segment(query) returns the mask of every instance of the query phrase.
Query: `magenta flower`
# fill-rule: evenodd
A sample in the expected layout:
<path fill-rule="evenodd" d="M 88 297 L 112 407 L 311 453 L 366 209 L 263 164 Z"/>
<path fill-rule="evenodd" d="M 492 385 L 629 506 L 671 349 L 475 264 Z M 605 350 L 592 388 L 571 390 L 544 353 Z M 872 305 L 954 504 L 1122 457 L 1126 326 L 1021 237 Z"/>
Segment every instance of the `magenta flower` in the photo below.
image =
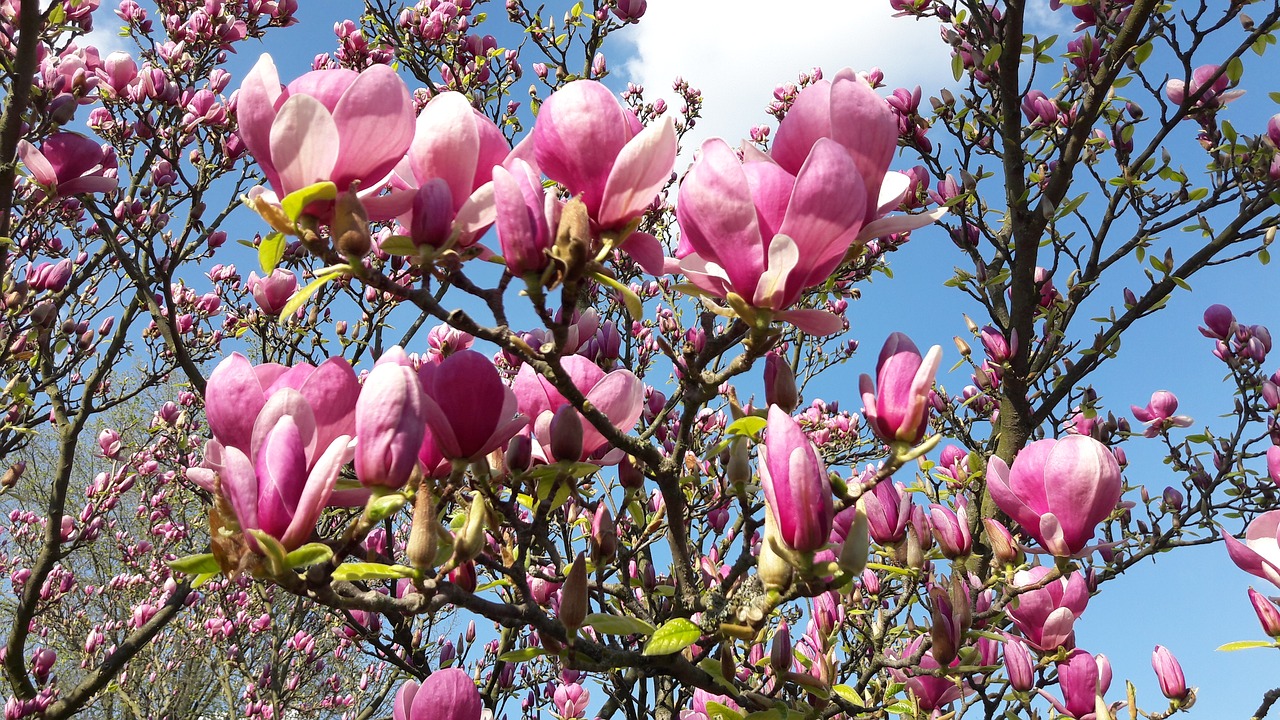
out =
<path fill-rule="evenodd" d="M 1271 445 L 1266 452 L 1268 475 L 1272 482 L 1280 485 L 1280 446 Z"/>
<path fill-rule="evenodd" d="M 727 299 L 731 296 L 815 335 L 833 334 L 843 327 L 843 319 L 822 310 L 787 310 L 799 300 L 806 289 L 822 284 L 839 265 L 864 224 L 866 187 L 853 159 L 836 141 L 821 137 L 795 175 L 764 154 L 750 152 L 744 163 L 722 139 L 711 139 L 702 144 L 701 153 L 680 186 L 677 214 L 682 232 L 675 266 L 670 269 L 683 274 L 707 295 Z"/>
<path fill-rule="evenodd" d="M 246 284 L 263 313 L 274 316 L 279 314 L 297 289 L 297 278 L 292 272 L 277 267 L 269 276 L 259 277 L 255 272 L 251 272 Z"/>
<path fill-rule="evenodd" d="M 553 703 L 557 710 L 557 716 L 563 720 L 572 720 L 576 718 L 583 718 L 590 699 L 590 692 L 579 683 L 562 683 L 557 684 L 553 692 Z"/>
<path fill-rule="evenodd" d="M 534 456 L 543 462 L 591 460 L 603 464 L 616 464 L 626 455 L 620 450 L 609 447 L 603 435 L 587 420 L 581 419 L 583 433 L 582 454 L 580 458 L 555 458 L 550 449 L 550 427 L 555 411 L 569 403 L 552 385 L 528 364 L 521 368 L 513 384 L 519 411 L 530 419 L 532 434 L 535 439 Z M 560 358 L 560 363 L 577 388 L 593 406 L 606 415 L 618 430 L 625 432 L 634 427 L 644 409 L 644 383 L 628 370 L 620 369 L 606 373 L 585 357 L 574 355 Z"/>
<path fill-rule="evenodd" d="M 1163 694 L 1170 700 L 1181 701 L 1187 699 L 1189 692 L 1183 671 L 1175 656 L 1165 647 L 1158 645 L 1153 649 L 1152 664 Z"/>
<path fill-rule="evenodd" d="M 1025 693 L 1034 687 L 1034 673 L 1035 663 L 1026 644 L 1015 636 L 1009 634 L 1004 641 L 1004 663 L 1011 687 L 1015 690 Z"/>
<path fill-rule="evenodd" d="M 377 486 L 397 489 L 405 485 L 418 462 L 418 452 L 422 444 L 425 431 L 424 408 L 424 395 L 416 373 L 410 368 L 400 364 L 392 357 L 391 361 L 379 363 L 365 380 L 355 407 L 355 420 L 357 443 L 354 460 L 357 477 L 365 488 Z"/>
<path fill-rule="evenodd" d="M 937 504 L 930 504 L 930 519 L 934 537 L 945 557 L 953 559 L 969 554 L 972 549 L 972 538 L 968 521 L 968 504 L 964 496 L 959 496 L 954 512 L 948 507 Z"/>
<path fill-rule="evenodd" d="M 910 669 L 889 669 L 896 681 L 905 683 L 907 691 L 915 698 L 920 710 L 927 713 L 931 713 L 941 707 L 961 698 L 963 694 L 960 684 L 950 678 L 927 675 L 912 675 Z M 901 658 L 913 657 L 925 637 L 916 637 L 909 642 L 898 652 L 891 651 L 887 654 Z M 924 653 L 917 667 L 923 671 L 938 670 L 941 666 L 930 651 Z M 957 657 L 948 666 L 956 666 L 961 662 Z"/>
<path fill-rule="evenodd" d="M 834 504 L 827 471 L 814 446 L 797 422 L 777 405 L 769 407 L 767 429 L 764 443 L 759 446 L 760 456 L 759 470 L 768 512 L 772 513 L 781 539 L 787 546 L 800 553 L 814 553 L 825 546 L 832 531 Z"/>
<path fill-rule="evenodd" d="M 571 195 L 581 195 L 591 217 L 601 230 L 619 229 L 641 216 L 668 180 L 675 161 L 677 142 L 673 120 L 668 117 L 647 128 L 643 127 L 633 113 L 621 106 L 611 91 L 595 80 L 578 80 L 561 87 L 542 104 L 532 134 L 537 163 L 548 177 L 564 186 Z"/>
<path fill-rule="evenodd" d="M 1206 109 L 1215 109 L 1220 108 L 1242 96 L 1245 90 L 1228 90 L 1230 81 L 1225 72 L 1210 83 L 1210 79 L 1219 72 L 1220 66 L 1210 64 L 1194 68 L 1189 85 L 1181 79 L 1170 79 L 1165 85 L 1165 94 L 1174 105 L 1183 105 L 1187 98 L 1194 96 L 1203 89 L 1204 93 L 1195 103 L 1195 108 Z"/>
<path fill-rule="evenodd" d="M 911 514 L 912 504 L 904 486 L 890 479 L 884 479 L 877 483 L 869 493 L 864 493 L 862 502 L 867 515 L 869 532 L 872 539 L 883 546 L 899 542 L 906 537 L 906 528 Z"/>
<path fill-rule="evenodd" d="M 1221 532 L 1229 554 L 1235 564 L 1248 573 L 1267 580 L 1280 587 L 1280 543 L 1277 538 L 1280 534 L 1280 510 L 1273 510 L 1256 516 L 1246 529 L 1244 544 L 1237 540 L 1223 529 Z"/>
<path fill-rule="evenodd" d="M 482 699 L 474 683 L 466 672 L 457 668 L 448 668 L 435 671 L 419 685 L 411 680 L 405 682 L 397 693 L 393 709 L 393 720 L 480 720 L 484 711 Z"/>
<path fill-rule="evenodd" d="M 471 350 L 460 350 L 437 362 L 424 362 L 419 371 L 420 382 L 425 393 L 423 412 L 432 439 L 443 457 L 450 460 L 474 461 L 503 446 L 527 424 L 527 418 L 518 413 L 515 393 L 504 383 L 498 371 L 486 356 Z"/>
<path fill-rule="evenodd" d="M 1249 597 L 1264 633 L 1273 638 L 1280 638 L 1280 610 L 1272 600 L 1249 587 L 1248 592 Z"/>
<path fill-rule="evenodd" d="M 1266 130 L 1267 136 L 1273 146 L 1280 147 L 1280 112 L 1270 117 L 1267 123 Z"/>
<path fill-rule="evenodd" d="M 1143 435 L 1148 438 L 1158 436 L 1161 431 L 1173 427 L 1189 427 L 1193 422 L 1190 417 L 1174 415 L 1178 407 L 1178 398 L 1171 392 L 1162 390 L 1154 392 L 1149 402 L 1145 407 L 1131 406 L 1134 417 L 1148 426 Z"/>
<path fill-rule="evenodd" d="M 314 466 L 321 453 L 341 437 L 351 438 L 355 433 L 354 409 L 360 388 L 358 380 L 350 365 L 342 358 L 331 358 L 317 366 L 302 363 L 291 368 L 276 364 L 253 365 L 242 355 L 235 353 L 222 361 L 209 377 L 205 398 L 206 416 L 213 438 L 206 446 L 204 467 L 188 469 L 188 477 L 211 493 L 214 489 L 214 475 L 220 467 L 225 448 L 234 448 L 247 457 L 254 457 L 268 428 L 258 429 L 258 422 L 269 400 L 285 390 L 296 391 L 286 409 L 311 418 L 312 440 L 308 445 L 308 472 Z M 365 490 L 339 492 L 330 499 L 332 505 L 363 505 L 369 494 Z"/>
<path fill-rule="evenodd" d="M 923 438 L 928 426 L 929 395 L 941 358 L 941 346 L 933 346 L 923 359 L 916 346 L 905 334 L 894 332 L 886 341 L 878 358 L 876 381 L 874 386 L 870 375 L 862 374 L 860 388 L 864 403 L 864 414 L 879 438 L 888 443 L 901 442 L 911 445 L 917 445 Z"/>
<path fill-rule="evenodd" d="M 502 165 L 511 151 L 501 131 L 491 120 L 474 109 L 464 94 L 450 91 L 434 96 L 418 116 L 412 142 L 407 155 L 397 166 L 394 184 L 414 190 L 412 211 L 400 221 L 408 227 L 414 243 L 439 248 L 451 243 L 458 248 L 470 247 L 488 228 L 494 220 L 493 187 L 490 183 L 494 167 Z"/>
<path fill-rule="evenodd" d="M 1012 470 L 1002 459 L 992 456 L 987 467 L 988 488 L 996 504 L 1053 555 L 1061 557 L 1079 556 L 1093 538 L 1098 524 L 1107 518 L 1116 507 L 1122 492 L 1120 468 L 1113 454 L 1105 445 L 1086 435 L 1071 435 L 1059 440 L 1047 439 L 1028 444 L 1015 458 Z"/>
<path fill-rule="evenodd" d="M 214 442 L 206 447 L 206 465 L 217 465 L 221 492 L 231 505 L 242 531 L 259 530 L 275 539 L 288 551 L 297 548 L 311 536 L 321 511 L 330 501 L 341 467 L 352 458 L 351 436 L 342 434 L 326 446 L 317 444 L 319 425 L 311 406 L 300 392 L 291 388 L 276 391 L 266 402 L 254 423 L 249 454 L 234 446 L 221 446 L 220 457 L 210 452 Z M 256 541 L 249 535 L 250 547 L 256 547 Z"/>
<path fill-rule="evenodd" d="M 63 289 L 72 276 L 74 267 L 70 258 L 54 263 L 44 263 L 28 266 L 25 280 L 29 288 L 36 291 L 48 291 L 57 292 Z"/>
<path fill-rule="evenodd" d="M 107 193 L 115 190 L 119 184 L 116 175 L 117 162 L 114 152 L 85 136 L 68 132 L 61 132 L 51 135 L 42 142 L 39 149 L 25 140 L 19 140 L 17 147 L 18 158 L 30 173 L 31 179 L 50 195 L 65 197 L 83 193 Z"/>
<path fill-rule="evenodd" d="M 243 81 L 236 104 L 240 138 L 258 163 L 275 193 L 281 197 L 316 183 L 332 181 L 340 194 L 356 184 L 364 191 L 375 190 L 403 158 L 414 137 L 414 112 L 412 100 L 404 83 L 388 65 L 374 65 L 360 73 L 345 69 L 314 70 L 282 87 L 272 58 L 265 53 Z"/>
<path fill-rule="evenodd" d="M 1234 335 L 1237 325 L 1235 316 L 1229 307 L 1221 304 L 1213 304 L 1206 309 L 1203 315 L 1204 325 L 1199 328 L 1200 333 L 1206 337 L 1219 340 L 1225 340 Z"/>
<path fill-rule="evenodd" d="M 538 174 L 522 159 L 513 159 L 509 169 L 499 166 L 493 168 L 493 195 L 496 213 L 496 224 L 504 261 L 511 275 L 521 277 L 529 273 L 541 273 L 551 261 L 547 251 L 551 248 L 559 221 L 561 205 L 554 193 L 547 193 Z"/>
<path fill-rule="evenodd" d="M 1045 696 L 1059 712 L 1077 720 L 1092 720 L 1095 716 L 1096 698 L 1106 690 L 1099 665 L 1101 655 L 1097 658 L 1082 650 L 1074 650 L 1067 660 L 1057 663 L 1060 688 L 1063 696 L 1062 702 L 1046 694 Z"/>
<path fill-rule="evenodd" d="M 1084 577 L 1076 571 L 1069 576 L 1049 582 L 1045 587 L 1020 594 L 1016 604 L 1011 605 L 1008 612 L 1012 621 L 1029 643 L 1038 650 L 1050 652 L 1062 646 L 1072 647 L 1074 643 L 1074 623 L 1085 611 L 1089 598 L 1089 592 Z M 1037 566 L 1014 574 L 1014 587 L 1026 587 L 1040 584 L 1053 569 L 1043 566 Z"/>

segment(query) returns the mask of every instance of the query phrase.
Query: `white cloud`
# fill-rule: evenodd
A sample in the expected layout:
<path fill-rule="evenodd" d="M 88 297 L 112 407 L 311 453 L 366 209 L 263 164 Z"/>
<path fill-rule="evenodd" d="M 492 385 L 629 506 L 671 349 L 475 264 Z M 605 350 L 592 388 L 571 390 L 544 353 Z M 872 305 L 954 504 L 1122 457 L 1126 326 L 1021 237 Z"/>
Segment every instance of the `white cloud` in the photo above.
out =
<path fill-rule="evenodd" d="M 949 48 L 940 41 L 937 22 L 894 17 L 886 0 L 810 0 L 799 7 L 779 11 L 777 0 L 650 0 L 647 13 L 638 24 L 619 35 L 635 47 L 622 73 L 630 81 L 645 86 L 648 98 L 663 97 L 672 102 L 671 84 L 678 75 L 703 92 L 704 104 L 693 145 L 705 137 L 724 136 L 733 144 L 757 124 L 773 122 L 765 111 L 776 85 L 795 81 L 798 74 L 819 66 L 829 75 L 846 66 L 865 71 L 876 65 L 884 71 L 888 87 L 921 85 L 928 92 L 952 83 Z"/>

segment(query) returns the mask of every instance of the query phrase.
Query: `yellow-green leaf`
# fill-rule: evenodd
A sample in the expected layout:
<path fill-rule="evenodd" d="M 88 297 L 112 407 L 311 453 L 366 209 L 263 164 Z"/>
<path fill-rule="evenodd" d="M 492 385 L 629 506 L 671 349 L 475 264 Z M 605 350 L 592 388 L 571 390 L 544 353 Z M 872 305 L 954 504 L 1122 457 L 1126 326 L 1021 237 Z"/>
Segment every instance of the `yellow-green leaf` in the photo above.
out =
<path fill-rule="evenodd" d="M 358 562 L 352 562 L 339 565 L 332 574 L 332 580 L 339 581 L 374 580 L 414 578 L 419 572 L 403 565 L 386 565 L 378 563 Z"/>
<path fill-rule="evenodd" d="M 281 311 L 278 320 L 279 324 L 284 324 L 291 317 L 323 286 L 341 275 L 340 273 L 330 273 L 317 277 L 305 286 L 296 291 Z"/>
<path fill-rule="evenodd" d="M 616 279 L 597 272 L 592 274 L 593 279 L 617 291 L 622 297 L 625 306 L 633 320 L 639 320 L 643 318 L 643 304 L 639 296 L 628 287 Z"/>
<path fill-rule="evenodd" d="M 296 222 L 306 207 L 314 202 L 335 200 L 337 196 L 336 184 L 327 181 L 314 184 L 295 191 L 285 196 L 281 201 L 282 208 L 291 221 Z"/>
<path fill-rule="evenodd" d="M 496 659 L 501 662 L 514 663 L 525 662 L 532 659 L 549 654 L 547 651 L 541 648 L 522 648 L 522 649 L 511 651 L 501 655 Z"/>
<path fill-rule="evenodd" d="M 751 437 L 757 437 L 760 432 L 764 430 L 767 424 L 767 419 L 752 415 L 741 418 L 732 422 L 726 429 L 726 434 L 731 435 Z"/>
<path fill-rule="evenodd" d="M 643 650 L 643 654 L 647 656 L 672 654 L 681 651 L 696 642 L 701 636 L 701 630 L 689 620 L 682 618 L 675 618 L 665 623 L 655 631 Z"/>
<path fill-rule="evenodd" d="M 418 255 L 418 246 L 414 244 L 410 237 L 402 235 L 392 235 L 384 240 L 379 244 L 379 248 L 386 253 L 395 256 L 412 257 Z"/>
<path fill-rule="evenodd" d="M 652 624 L 636 618 L 598 613 L 594 613 L 587 616 L 584 625 L 590 627 L 601 633 L 613 635 L 649 635 L 655 633 L 655 628 Z"/>
<path fill-rule="evenodd" d="M 299 568 L 319 564 L 327 561 L 334 556 L 330 547 L 322 543 L 308 543 L 288 553 L 285 558 L 286 565 L 290 568 Z"/>
<path fill-rule="evenodd" d="M 282 233 L 275 231 L 263 238 L 258 247 L 258 258 L 263 272 L 269 275 L 278 265 L 284 254 L 287 244 L 285 237 Z"/>
<path fill-rule="evenodd" d="M 1232 652 L 1241 650 L 1274 646 L 1274 642 L 1260 641 L 1239 641 L 1227 643 L 1217 648 L 1216 651 L 1228 652 Z"/>
<path fill-rule="evenodd" d="M 167 563 L 172 570 L 194 576 L 209 573 L 218 573 L 220 569 L 213 553 L 202 553 L 178 558 Z"/>

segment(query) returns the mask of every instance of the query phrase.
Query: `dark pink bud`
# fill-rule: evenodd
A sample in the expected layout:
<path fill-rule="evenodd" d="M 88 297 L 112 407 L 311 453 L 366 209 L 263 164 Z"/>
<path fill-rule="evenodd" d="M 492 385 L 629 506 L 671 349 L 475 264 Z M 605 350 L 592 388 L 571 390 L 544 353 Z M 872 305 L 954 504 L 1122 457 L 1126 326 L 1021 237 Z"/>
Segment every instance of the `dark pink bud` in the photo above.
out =
<path fill-rule="evenodd" d="M 1280 610 L 1274 602 L 1252 588 L 1248 588 L 1248 592 L 1250 600 L 1255 610 L 1264 633 L 1273 638 L 1280 639 Z"/>
<path fill-rule="evenodd" d="M 581 417 L 575 408 L 571 405 L 564 405 L 555 411 L 550 424 L 550 448 L 552 456 L 557 460 L 561 459 L 571 462 L 577 461 L 582 456 L 583 434 L 583 427 Z"/>
<path fill-rule="evenodd" d="M 1023 692 L 1030 691 L 1034 686 L 1034 661 L 1026 644 L 1016 637 L 1011 635 L 1006 638 L 1004 650 L 1004 664 L 1012 689 Z"/>
<path fill-rule="evenodd" d="M 933 346 L 923 359 L 913 342 L 903 333 L 893 333 L 886 342 L 879 357 L 875 384 L 869 375 L 861 375 L 860 388 L 868 421 L 880 439 L 886 442 L 902 442 L 913 446 L 922 440 L 928 427 L 928 398 L 942 355 L 941 346 Z"/>
<path fill-rule="evenodd" d="M 1152 664 L 1162 691 L 1166 698 L 1176 701 L 1186 700 L 1189 693 L 1184 674 L 1179 662 L 1167 648 L 1157 645 L 1153 651 Z"/>
<path fill-rule="evenodd" d="M 1215 304 L 1207 308 L 1203 315 L 1204 325 L 1198 329 L 1205 337 L 1224 340 L 1233 335 L 1236 329 L 1236 323 L 1234 315 L 1226 305 Z"/>

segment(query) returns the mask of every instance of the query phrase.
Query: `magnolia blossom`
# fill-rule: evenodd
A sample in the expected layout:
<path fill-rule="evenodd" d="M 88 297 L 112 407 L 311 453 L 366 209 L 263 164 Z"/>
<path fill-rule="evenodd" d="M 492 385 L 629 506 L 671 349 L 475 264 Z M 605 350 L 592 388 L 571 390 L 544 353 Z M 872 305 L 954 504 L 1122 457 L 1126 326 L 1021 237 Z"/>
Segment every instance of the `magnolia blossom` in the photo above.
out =
<path fill-rule="evenodd" d="M 58 132 L 45 139 L 38 148 L 25 140 L 19 140 L 17 147 L 18 158 L 30 173 L 31 179 L 49 193 L 58 196 L 69 196 L 84 193 L 104 193 L 114 191 L 118 185 L 116 174 L 117 161 L 113 150 L 77 133 Z"/>
<path fill-rule="evenodd" d="M 516 395 L 503 381 L 498 371 L 486 356 L 471 350 L 460 350 L 436 362 L 423 363 L 419 371 L 419 378 L 425 394 L 423 412 L 429 431 L 419 456 L 430 469 L 433 453 L 450 460 L 474 461 L 503 446 L 517 433 L 527 425 L 528 419 L 518 413 Z M 428 449 L 427 444 L 434 444 L 434 450 Z"/>
<path fill-rule="evenodd" d="M 392 185 L 414 191 L 412 210 L 401 218 L 415 244 L 441 247 L 451 242 L 464 248 L 473 244 L 494 221 L 493 187 L 490 181 L 495 167 L 503 165 L 511 151 L 501 131 L 492 120 L 476 111 L 464 94 L 450 91 L 438 94 L 430 100 L 418 116 L 412 142 L 407 155 L 397 166 Z"/>
<path fill-rule="evenodd" d="M 547 463 L 559 460 L 577 461 L 586 459 L 605 464 L 616 464 L 626 455 L 622 450 L 610 447 L 603 435 L 587 420 L 581 418 L 582 434 L 581 456 L 574 458 L 556 458 L 551 450 L 551 422 L 557 410 L 570 404 L 552 384 L 529 365 L 524 365 L 517 375 L 513 385 L 520 413 L 529 418 L 531 432 L 535 440 L 534 456 Z M 606 373 L 586 357 L 574 355 L 561 358 L 559 362 L 575 386 L 595 408 L 604 414 L 619 431 L 625 432 L 634 427 L 644 409 L 644 384 L 630 371 L 621 369 Z"/>
<path fill-rule="evenodd" d="M 1244 544 L 1237 540 L 1224 529 L 1221 532 L 1230 557 L 1237 566 L 1251 574 L 1267 580 L 1280 587 L 1280 510 L 1273 510 L 1256 516 L 1246 529 Z"/>
<path fill-rule="evenodd" d="M 863 374 L 859 380 L 867 421 L 884 442 L 902 442 L 913 446 L 922 440 L 928 427 L 929 394 L 942 356 L 941 346 L 933 346 L 923 359 L 918 349 L 905 334 L 895 332 L 886 340 L 878 359 L 875 385 L 869 375 Z"/>
<path fill-rule="evenodd" d="M 484 712 L 482 699 L 474 683 L 466 672 L 456 667 L 436 670 L 419 685 L 413 680 L 406 681 L 397 693 L 393 709 L 393 720 L 480 720 Z"/>
<path fill-rule="evenodd" d="M 932 223 L 937 213 L 879 220 L 898 204 L 911 183 L 905 175 L 887 172 L 897 141 L 897 123 L 887 103 L 849 69 L 844 69 L 830 81 L 824 79 L 802 90 L 781 126 L 769 155 L 745 146 L 742 160 L 722 139 L 708 140 L 680 188 L 677 214 L 682 232 L 676 261 L 668 269 L 683 274 L 709 296 L 728 299 L 732 296 L 814 334 L 832 334 L 844 326 L 841 319 L 823 311 L 789 310 L 806 290 L 826 281 L 855 243 Z"/>
<path fill-rule="evenodd" d="M 1146 424 L 1147 428 L 1144 432 L 1144 437 L 1155 437 L 1162 431 L 1172 427 L 1189 427 L 1193 422 L 1191 418 L 1187 416 L 1174 415 L 1178 407 L 1178 399 L 1172 392 L 1160 390 L 1154 393 L 1146 407 L 1131 405 L 1131 409 L 1136 419 Z"/>
<path fill-rule="evenodd" d="M 297 289 L 297 279 L 294 273 L 278 267 L 265 277 L 260 277 L 252 270 L 246 284 L 262 312 L 274 316 L 279 314 Z"/>
<path fill-rule="evenodd" d="M 1083 613 L 1088 603 L 1089 593 L 1084 577 L 1077 571 L 1066 577 L 1051 581 L 1043 587 L 1018 594 L 1017 602 L 1009 607 L 1009 616 L 1029 644 L 1042 651 L 1049 652 L 1064 646 L 1070 647 L 1074 645 L 1074 623 Z M 1015 574 L 1013 584 L 1016 589 L 1040 585 L 1053 569 L 1043 566 L 1036 566 Z"/>
<path fill-rule="evenodd" d="M 825 546 L 831 533 L 834 513 L 833 497 L 826 469 L 813 444 L 798 423 L 786 412 L 775 405 L 770 407 L 765 441 L 760 447 L 760 477 L 765 496 L 767 511 L 773 515 L 781 540 L 789 547 L 801 553 L 812 553 Z"/>
<path fill-rule="evenodd" d="M 578 80 L 561 87 L 542 104 L 532 134 L 536 162 L 545 174 L 582 199 L 596 231 L 621 233 L 622 246 L 645 271 L 655 274 L 662 272 L 662 249 L 658 241 L 648 234 L 634 232 L 634 224 L 653 202 L 660 189 L 668 182 L 676 158 L 677 140 L 673 118 L 665 117 L 645 128 L 631 111 L 621 106 L 611 91 L 595 80 Z"/>
<path fill-rule="evenodd" d="M 1181 79 L 1170 79 L 1165 85 L 1165 93 L 1169 100 L 1176 105 L 1183 105 L 1187 99 L 1204 90 L 1204 94 L 1196 100 L 1195 107 L 1206 109 L 1218 109 L 1244 95 L 1245 90 L 1227 90 L 1231 83 L 1225 72 L 1210 83 L 1211 78 L 1220 71 L 1220 65 L 1209 64 L 1194 68 L 1189 84 Z"/>
<path fill-rule="evenodd" d="M 547 251 L 552 247 L 562 205 L 554 193 L 547 192 L 535 170 L 526 161 L 517 158 L 512 160 L 509 169 L 499 166 L 493 168 L 493 193 L 496 215 L 496 225 L 504 261 L 510 273 L 518 277 L 543 271 L 551 261 Z"/>
<path fill-rule="evenodd" d="M 1011 468 L 997 456 L 990 458 L 987 469 L 987 486 L 996 504 L 1053 555 L 1067 558 L 1082 553 L 1093 538 L 1098 524 L 1107 518 L 1116 507 L 1122 492 L 1121 472 L 1115 457 L 1105 445 L 1086 435 L 1071 435 L 1059 440 L 1047 439 L 1030 443 L 1017 455 Z"/>
<path fill-rule="evenodd" d="M 356 185 L 364 191 L 375 190 L 404 157 L 414 137 L 414 109 L 408 89 L 392 68 L 376 64 L 360 73 L 345 69 L 312 70 L 282 87 L 273 60 L 265 53 L 245 78 L 236 103 L 239 134 L 279 198 L 316 183 L 333 182 L 340 194 Z M 378 219 L 389 217 L 370 204 L 370 218 Z"/>
<path fill-rule="evenodd" d="M 187 470 L 188 477 L 209 491 L 214 491 L 214 475 L 220 466 L 224 448 L 234 448 L 247 457 L 253 457 L 268 427 L 258 432 L 257 423 L 268 402 L 278 394 L 290 389 L 296 393 L 281 410 L 296 415 L 310 415 L 313 427 L 312 441 L 308 445 L 308 467 L 314 466 L 316 447 L 321 452 L 341 438 L 355 436 L 355 406 L 360 390 L 359 382 L 350 365 L 343 358 L 331 358 L 317 366 L 303 363 L 291 367 L 270 363 L 254 366 L 242 355 L 235 353 L 220 363 L 209 377 L 205 398 L 206 418 L 213 437 L 206 445 L 204 466 Z M 339 491 L 331 500 L 331 504 L 362 505 L 368 497 L 367 491 Z"/>

